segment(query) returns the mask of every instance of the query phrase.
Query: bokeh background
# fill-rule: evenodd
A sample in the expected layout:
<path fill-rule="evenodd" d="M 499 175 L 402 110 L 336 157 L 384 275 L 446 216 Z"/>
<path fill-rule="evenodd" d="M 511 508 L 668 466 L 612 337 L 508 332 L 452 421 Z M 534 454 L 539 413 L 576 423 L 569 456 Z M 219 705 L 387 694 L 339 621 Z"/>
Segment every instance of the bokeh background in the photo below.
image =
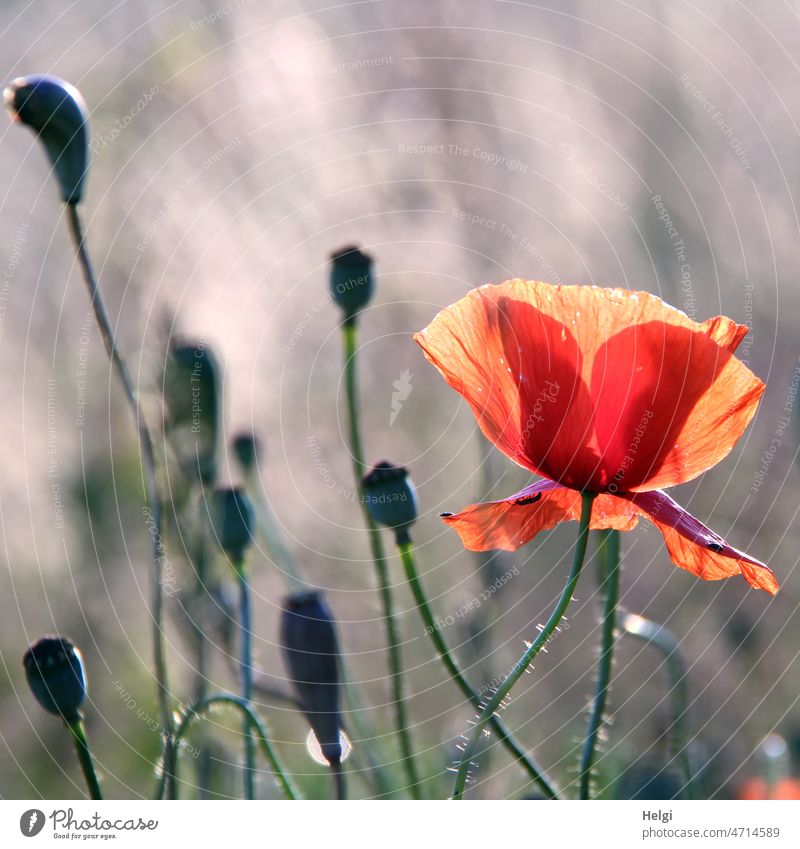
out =
<path fill-rule="evenodd" d="M 225 434 L 252 429 L 265 445 L 260 485 L 308 581 L 326 591 L 369 726 L 384 762 L 396 761 L 380 609 L 346 449 L 338 310 L 327 300 L 327 256 L 342 244 L 359 243 L 376 258 L 377 294 L 361 320 L 360 374 L 367 455 L 409 466 L 420 495 L 417 556 L 447 638 L 479 687 L 508 670 L 550 608 L 564 580 L 575 526 L 562 526 L 517 553 L 484 559 L 464 551 L 437 518 L 484 495 L 513 493 L 526 477 L 482 441 L 467 407 L 425 361 L 410 335 L 473 286 L 514 276 L 647 289 L 701 320 L 721 312 L 752 327 L 740 354 L 768 385 L 762 407 L 743 440 L 718 467 L 673 494 L 700 519 L 774 568 L 783 588 L 774 600 L 737 580 L 706 584 L 671 566 L 657 530 L 643 526 L 624 537 L 623 607 L 663 623 L 679 636 L 688 671 L 695 758 L 707 764 L 706 794 L 726 798 L 760 769 L 760 746 L 770 732 L 796 737 L 800 721 L 797 449 L 800 289 L 797 285 L 800 41 L 798 4 L 619 2 L 297 2 L 256 0 L 4 3 L 0 28 L 2 79 L 35 72 L 55 73 L 79 86 L 90 108 L 93 155 L 84 215 L 101 286 L 152 421 L 160 421 L 163 353 L 175 335 L 197 340 L 215 350 L 224 374 Z M 32 133 L 10 125 L 0 129 L 0 350 L 2 357 L 0 644 L 0 796 L 69 798 L 84 791 L 58 720 L 41 712 L 25 686 L 20 659 L 29 642 L 46 632 L 68 633 L 84 650 L 92 692 L 86 719 L 109 797 L 149 795 L 158 744 L 147 609 L 147 527 L 142 515 L 137 439 L 94 327 L 48 164 Z M 504 719 L 570 794 L 599 642 L 596 587 L 588 569 L 564 630 L 514 691 Z M 637 641 L 620 640 L 599 786 L 606 795 L 623 793 L 614 777 L 632 764 L 667 770 L 668 683 L 658 657 Z M 396 560 L 392 561 L 412 719 L 431 795 L 446 796 L 457 743 L 473 715 L 435 659 Z M 253 555 L 257 661 L 275 688 L 285 686 L 276 640 L 284 577 L 263 549 Z M 260 701 L 279 748 L 309 795 L 327 796 L 328 776 L 305 752 L 306 725 L 285 703 Z M 238 794 L 236 721 L 222 714 L 190 741 L 214 753 L 214 795 Z M 518 798 L 531 790 L 500 746 L 488 746 L 475 777 L 474 796 Z M 168 651 L 175 699 L 190 700 L 195 675 L 186 627 L 174 597 L 168 602 Z M 223 641 L 218 640 L 208 675 L 217 688 L 236 686 Z M 190 577 L 181 538 L 173 532 L 166 541 L 180 590 Z M 182 796 L 197 796 L 194 752 L 184 752 Z M 457 614 L 504 573 L 512 578 L 468 615 Z M 395 381 L 408 383 L 407 399 L 390 425 Z M 226 451 L 221 479 L 237 481 L 241 473 Z M 376 795 L 374 785 L 353 777 L 355 795 Z M 260 795 L 278 792 L 265 774 Z"/>

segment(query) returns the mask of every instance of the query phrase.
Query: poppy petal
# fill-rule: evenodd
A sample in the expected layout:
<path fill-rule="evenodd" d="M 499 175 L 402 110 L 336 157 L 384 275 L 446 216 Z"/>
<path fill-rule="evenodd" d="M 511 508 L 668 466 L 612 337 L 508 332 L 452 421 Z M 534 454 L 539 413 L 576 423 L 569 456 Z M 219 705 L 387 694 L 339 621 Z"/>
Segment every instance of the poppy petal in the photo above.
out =
<path fill-rule="evenodd" d="M 476 288 L 455 304 L 441 311 L 429 326 L 414 336 L 429 361 L 440 371 L 447 383 L 465 398 L 484 434 L 511 459 L 530 471 L 577 488 L 585 488 L 599 462 L 591 446 L 593 413 L 587 386 L 582 379 L 582 352 L 577 340 L 551 303 L 553 286 L 514 280 L 499 285 Z"/>
<path fill-rule="evenodd" d="M 562 521 L 579 521 L 581 510 L 581 493 L 575 490 L 566 488 L 550 480 L 540 480 L 506 499 L 470 505 L 458 514 L 443 516 L 443 521 L 457 531 L 465 548 L 475 551 L 500 550 L 515 551 L 533 539 L 539 532 L 550 529 Z M 611 528 L 628 531 L 634 528 L 638 520 L 634 505 L 610 495 L 604 494 L 596 497 L 593 505 L 590 528 L 595 529 Z"/>
<path fill-rule="evenodd" d="M 740 574 L 753 587 L 775 594 L 779 588 L 775 575 L 766 565 L 729 545 L 726 541 L 682 508 L 664 492 L 657 491 L 621 495 L 636 507 L 639 514 L 646 517 L 658 527 L 664 537 L 667 548 L 673 563 L 705 580 L 717 580 Z"/>
<path fill-rule="evenodd" d="M 611 337 L 598 352 L 594 364 L 592 390 L 598 410 L 594 422 L 606 469 L 617 469 L 606 484 L 614 483 L 611 491 L 655 489 L 688 481 L 715 465 L 727 455 L 753 417 L 765 385 L 730 353 L 741 331 L 714 324 L 711 335 L 698 325 L 697 329 L 656 321 L 631 326 Z M 713 335 L 727 343 L 720 346 Z"/>

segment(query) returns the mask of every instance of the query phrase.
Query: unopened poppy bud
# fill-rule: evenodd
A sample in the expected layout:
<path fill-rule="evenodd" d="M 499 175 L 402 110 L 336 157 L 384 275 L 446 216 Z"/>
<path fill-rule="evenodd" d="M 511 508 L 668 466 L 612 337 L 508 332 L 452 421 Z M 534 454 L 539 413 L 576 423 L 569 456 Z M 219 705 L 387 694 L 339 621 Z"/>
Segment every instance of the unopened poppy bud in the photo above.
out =
<path fill-rule="evenodd" d="M 417 520 L 417 499 L 415 490 L 406 469 L 384 461 L 376 464 L 372 470 L 365 476 L 362 483 L 365 502 L 369 513 L 373 520 L 394 530 L 400 543 L 409 541 L 409 528 Z"/>
<path fill-rule="evenodd" d="M 66 203 L 75 204 L 81 202 L 84 182 L 88 169 L 88 122 L 85 104 L 76 88 L 62 80 L 49 75 L 35 75 L 16 79 L 5 89 L 4 96 L 5 104 L 13 119 L 30 127 L 39 137 L 45 148 L 59 182 L 62 200 Z"/>
<path fill-rule="evenodd" d="M 371 299 L 374 287 L 373 259 L 356 246 L 348 245 L 334 252 L 331 256 L 330 290 L 333 300 L 343 310 L 345 321 L 353 321 L 356 315 Z"/>
<path fill-rule="evenodd" d="M 29 687 L 39 703 L 46 711 L 63 717 L 66 722 L 71 724 L 80 719 L 79 709 L 87 694 L 87 685 L 83 661 L 80 652 L 69 639 L 56 636 L 45 636 L 30 646 L 23 658 L 23 664 Z"/>
<path fill-rule="evenodd" d="M 294 690 L 326 760 L 333 765 L 340 763 L 342 758 L 340 735 L 342 725 L 340 707 L 339 649 L 333 619 L 319 592 L 304 591 L 288 597 L 284 603 L 281 624 L 281 639 L 284 661 Z"/>
<path fill-rule="evenodd" d="M 251 543 L 255 525 L 252 505 L 246 493 L 241 488 L 226 488 L 215 491 L 215 514 L 214 518 L 216 535 L 222 549 L 235 564 L 239 563 L 243 559 L 245 551 Z"/>
<path fill-rule="evenodd" d="M 260 443 L 256 435 L 250 432 L 243 432 L 234 436 L 232 443 L 232 447 L 237 459 L 244 471 L 248 474 L 255 469 L 259 460 L 261 449 Z"/>
<path fill-rule="evenodd" d="M 164 377 L 164 400 L 166 409 L 167 429 L 179 461 L 185 473 L 191 477 L 196 473 L 205 484 L 213 481 L 216 475 L 217 441 L 219 428 L 220 390 L 219 366 L 213 351 L 204 341 L 190 342 L 184 340 L 171 345 L 167 358 Z"/>

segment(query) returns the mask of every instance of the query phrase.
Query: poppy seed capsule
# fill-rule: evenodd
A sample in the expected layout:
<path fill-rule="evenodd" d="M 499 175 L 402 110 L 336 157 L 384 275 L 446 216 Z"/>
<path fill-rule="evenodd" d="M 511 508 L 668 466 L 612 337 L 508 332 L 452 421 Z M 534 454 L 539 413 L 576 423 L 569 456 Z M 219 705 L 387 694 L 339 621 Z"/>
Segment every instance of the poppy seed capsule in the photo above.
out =
<path fill-rule="evenodd" d="M 35 75 L 16 79 L 4 90 L 5 105 L 14 120 L 30 127 L 42 141 L 59 182 L 62 200 L 69 204 L 78 204 L 82 198 L 84 181 L 88 170 L 88 122 L 85 104 L 79 92 L 73 86 L 58 78 L 46 75 Z"/>
<path fill-rule="evenodd" d="M 357 313 L 366 306 L 372 297 L 374 286 L 373 259 L 356 246 L 348 245 L 334 252 L 331 256 L 330 290 L 333 300 L 343 310 L 345 321 L 349 322 L 353 321 Z"/>
<path fill-rule="evenodd" d="M 228 557 L 236 564 L 243 560 L 245 550 L 251 545 L 254 528 L 254 519 L 252 506 L 249 498 L 244 491 L 239 488 L 226 488 L 215 491 L 215 514 L 214 518 L 216 535 L 221 547 Z"/>
<path fill-rule="evenodd" d="M 24 655 L 23 664 L 28 684 L 37 701 L 48 712 L 62 717 L 68 723 L 73 723 L 80 719 L 79 709 L 87 694 L 87 685 L 82 655 L 69 639 L 56 636 L 46 636 L 31 645 Z"/>
<path fill-rule="evenodd" d="M 216 450 L 220 416 L 220 386 L 218 361 L 211 348 L 202 339 L 195 342 L 182 341 L 171 345 L 165 365 L 163 392 L 166 411 L 166 426 L 181 466 L 189 478 L 197 474 L 203 483 L 211 483 L 216 476 L 217 454 Z"/>
<path fill-rule="evenodd" d="M 237 459 L 244 471 L 248 474 L 256 468 L 260 457 L 261 448 L 259 439 L 252 432 L 242 432 L 233 437 L 232 443 L 232 447 Z"/>
<path fill-rule="evenodd" d="M 312 590 L 295 594 L 285 599 L 281 621 L 281 642 L 284 660 L 294 690 L 326 760 L 333 765 L 341 762 L 342 753 L 340 734 L 342 725 L 340 707 L 339 649 L 333 619 L 320 593 Z"/>
<path fill-rule="evenodd" d="M 389 527 L 395 531 L 399 543 L 409 542 L 408 530 L 417 518 L 417 499 L 415 489 L 405 468 L 396 466 L 384 461 L 376 464 L 372 470 L 365 476 L 362 482 L 365 502 L 370 515 L 376 523 Z"/>

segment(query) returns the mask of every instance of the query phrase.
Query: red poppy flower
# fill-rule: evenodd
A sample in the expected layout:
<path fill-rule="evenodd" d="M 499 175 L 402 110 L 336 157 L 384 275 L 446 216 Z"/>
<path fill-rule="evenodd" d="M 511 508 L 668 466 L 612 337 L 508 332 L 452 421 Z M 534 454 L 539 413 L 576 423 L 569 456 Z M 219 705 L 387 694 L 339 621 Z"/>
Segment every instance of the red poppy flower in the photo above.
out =
<path fill-rule="evenodd" d="M 430 325 L 414 337 L 448 383 L 465 398 L 485 435 L 514 462 L 542 478 L 505 500 L 472 505 L 457 514 L 443 517 L 470 550 L 518 549 L 541 531 L 580 517 L 581 491 L 596 493 L 590 527 L 631 530 L 642 515 L 660 528 L 673 563 L 709 581 L 741 573 L 749 584 L 774 594 L 779 587 L 774 575 L 763 563 L 736 549 L 680 507 L 661 489 L 691 480 L 726 457 L 754 415 L 765 385 L 733 355 L 748 330 L 722 315 L 699 324 L 649 293 L 584 286 L 560 286 L 517 279 L 481 287 L 439 313 Z"/>

